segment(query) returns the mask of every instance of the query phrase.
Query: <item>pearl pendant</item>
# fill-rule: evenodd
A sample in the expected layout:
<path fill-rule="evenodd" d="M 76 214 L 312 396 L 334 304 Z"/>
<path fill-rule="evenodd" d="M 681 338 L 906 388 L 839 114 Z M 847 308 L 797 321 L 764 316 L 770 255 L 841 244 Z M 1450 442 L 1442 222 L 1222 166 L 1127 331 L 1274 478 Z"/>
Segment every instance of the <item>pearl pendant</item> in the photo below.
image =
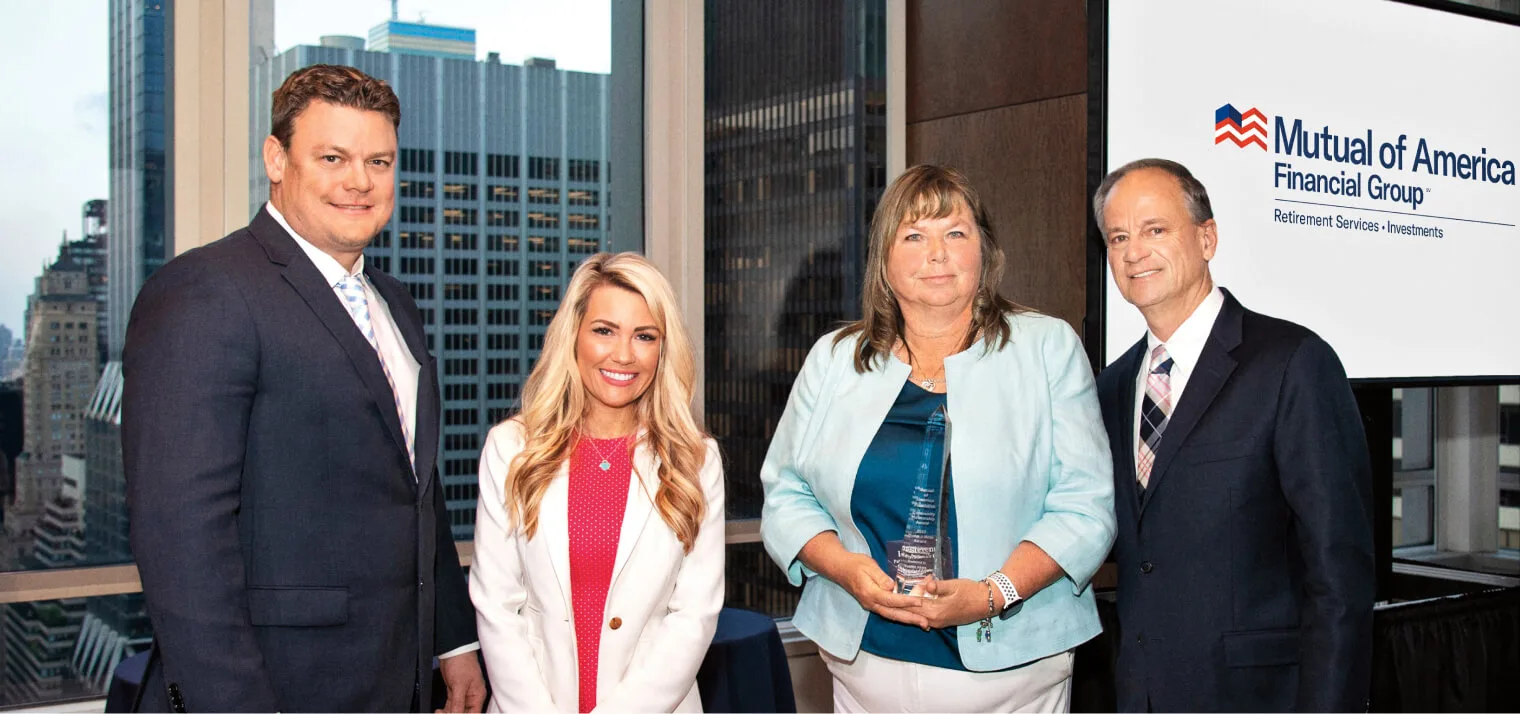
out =
<path fill-rule="evenodd" d="M 599 464 L 599 468 L 605 472 L 609 470 L 611 466 L 608 460 L 604 458 Z"/>

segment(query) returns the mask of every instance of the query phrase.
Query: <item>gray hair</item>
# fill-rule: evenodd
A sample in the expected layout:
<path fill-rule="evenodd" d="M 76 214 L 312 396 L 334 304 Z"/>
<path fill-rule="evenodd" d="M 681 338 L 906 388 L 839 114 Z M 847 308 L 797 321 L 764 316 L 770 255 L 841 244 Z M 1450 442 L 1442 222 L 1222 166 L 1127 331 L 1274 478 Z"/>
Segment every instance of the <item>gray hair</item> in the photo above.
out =
<path fill-rule="evenodd" d="M 1146 158 L 1130 162 L 1109 173 L 1100 183 L 1093 196 L 1093 208 L 1095 219 L 1102 233 L 1106 234 L 1106 228 L 1103 224 L 1103 215 L 1109 195 L 1119 181 L 1132 172 L 1145 169 L 1156 169 L 1166 172 L 1178 180 L 1191 218 L 1198 225 L 1213 218 L 1211 203 L 1205 188 L 1186 167 L 1177 162 L 1159 158 Z"/>

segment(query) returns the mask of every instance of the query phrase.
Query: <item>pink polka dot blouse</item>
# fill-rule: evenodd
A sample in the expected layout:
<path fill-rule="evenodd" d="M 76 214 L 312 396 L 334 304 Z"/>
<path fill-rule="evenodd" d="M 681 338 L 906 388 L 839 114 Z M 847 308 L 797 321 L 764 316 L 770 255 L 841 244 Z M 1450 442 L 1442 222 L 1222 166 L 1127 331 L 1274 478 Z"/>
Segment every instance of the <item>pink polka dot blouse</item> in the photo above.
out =
<path fill-rule="evenodd" d="M 611 439 L 579 438 L 569 460 L 568 533 L 572 603 L 577 644 L 579 680 L 579 709 L 583 714 L 595 708 L 600 639 L 612 616 L 606 613 L 606 602 L 632 477 L 630 435 Z"/>

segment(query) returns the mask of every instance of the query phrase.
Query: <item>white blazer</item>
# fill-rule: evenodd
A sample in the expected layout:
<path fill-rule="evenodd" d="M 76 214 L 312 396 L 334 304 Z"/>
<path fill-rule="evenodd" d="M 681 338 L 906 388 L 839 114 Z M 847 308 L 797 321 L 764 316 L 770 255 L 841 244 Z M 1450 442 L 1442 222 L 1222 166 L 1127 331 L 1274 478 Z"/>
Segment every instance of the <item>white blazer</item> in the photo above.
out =
<path fill-rule="evenodd" d="M 695 677 L 713 637 L 725 592 L 725 536 L 724 483 L 721 460 L 714 442 L 709 438 L 700 481 L 706 500 L 706 514 L 689 555 L 653 505 L 657 484 L 657 458 L 640 445 L 634 452 L 634 471 L 602 621 L 597 681 L 597 711 L 701 712 Z M 510 463 L 523 447 L 522 425 L 514 419 L 492 428 L 481 456 L 474 559 L 470 571 L 470 593 L 477 612 L 478 635 L 492 690 L 488 711 L 578 711 L 578 669 L 569 577 L 568 530 L 568 462 L 541 499 L 537 532 L 531 539 L 511 524 L 504 506 L 504 485 Z"/>

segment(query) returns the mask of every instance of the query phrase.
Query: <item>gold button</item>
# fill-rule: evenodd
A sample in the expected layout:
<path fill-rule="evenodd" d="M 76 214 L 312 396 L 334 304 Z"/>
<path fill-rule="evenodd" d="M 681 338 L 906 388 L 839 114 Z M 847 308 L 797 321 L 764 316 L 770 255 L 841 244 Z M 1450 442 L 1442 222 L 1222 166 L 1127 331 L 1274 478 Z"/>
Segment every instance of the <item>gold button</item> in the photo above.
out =
<path fill-rule="evenodd" d="M 622 620 L 618 617 L 614 617 L 609 621 L 609 626 L 611 629 L 616 630 L 620 628 L 622 624 Z"/>

